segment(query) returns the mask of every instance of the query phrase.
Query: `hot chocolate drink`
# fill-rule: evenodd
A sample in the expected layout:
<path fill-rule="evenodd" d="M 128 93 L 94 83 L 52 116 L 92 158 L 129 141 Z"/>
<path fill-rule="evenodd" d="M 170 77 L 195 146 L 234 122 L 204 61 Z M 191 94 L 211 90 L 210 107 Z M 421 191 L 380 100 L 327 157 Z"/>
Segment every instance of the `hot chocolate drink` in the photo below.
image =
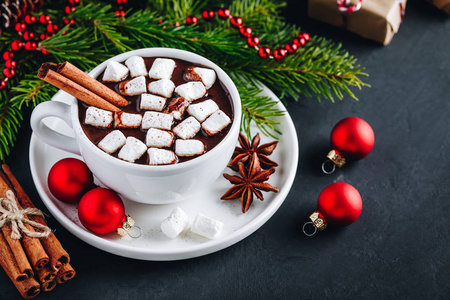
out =
<path fill-rule="evenodd" d="M 177 59 L 133 56 L 122 63 L 115 62 L 108 64 L 107 69 L 96 79 L 111 89 L 120 94 L 128 101 L 128 105 L 121 107 L 119 112 L 113 112 L 97 108 L 78 101 L 80 123 L 87 137 L 102 150 L 119 159 L 140 164 L 161 165 L 179 163 L 192 159 L 211 150 L 227 135 L 234 117 L 230 96 L 228 92 L 216 77 L 214 70 L 203 66 L 195 65 L 187 61 Z"/>

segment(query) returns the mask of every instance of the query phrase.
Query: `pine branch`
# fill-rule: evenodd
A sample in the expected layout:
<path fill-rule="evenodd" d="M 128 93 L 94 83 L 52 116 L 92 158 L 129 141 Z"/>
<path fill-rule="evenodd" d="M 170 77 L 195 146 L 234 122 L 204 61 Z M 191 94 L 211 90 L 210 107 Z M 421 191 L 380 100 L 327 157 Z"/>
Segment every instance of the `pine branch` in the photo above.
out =
<path fill-rule="evenodd" d="M 7 96 L 7 91 L 1 91 L 0 93 L 2 101 L 0 101 L 0 160 L 4 161 L 6 157 L 10 154 L 11 149 L 13 145 L 16 140 L 18 131 L 22 122 L 23 118 L 21 110 L 17 107 L 12 106 L 10 101 Z"/>

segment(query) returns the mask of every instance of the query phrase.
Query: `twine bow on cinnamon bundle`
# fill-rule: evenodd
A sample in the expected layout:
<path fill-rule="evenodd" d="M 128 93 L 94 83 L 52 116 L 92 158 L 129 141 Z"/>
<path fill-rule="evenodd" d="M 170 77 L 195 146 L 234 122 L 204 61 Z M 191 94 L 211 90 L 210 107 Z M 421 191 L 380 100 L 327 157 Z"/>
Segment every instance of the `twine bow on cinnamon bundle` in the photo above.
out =
<path fill-rule="evenodd" d="M 40 238 L 44 237 L 48 237 L 51 232 L 50 228 L 29 219 L 28 216 L 38 216 L 43 217 L 43 213 L 39 209 L 35 208 L 30 208 L 20 209 L 17 203 L 16 197 L 12 191 L 8 190 L 6 193 L 6 198 L 0 198 L 0 228 L 2 228 L 5 224 L 9 223 L 11 227 L 11 238 L 17 240 L 22 237 L 21 232 L 26 235 L 30 237 Z M 24 224 L 27 224 L 40 231 L 33 231 L 28 229 Z"/>

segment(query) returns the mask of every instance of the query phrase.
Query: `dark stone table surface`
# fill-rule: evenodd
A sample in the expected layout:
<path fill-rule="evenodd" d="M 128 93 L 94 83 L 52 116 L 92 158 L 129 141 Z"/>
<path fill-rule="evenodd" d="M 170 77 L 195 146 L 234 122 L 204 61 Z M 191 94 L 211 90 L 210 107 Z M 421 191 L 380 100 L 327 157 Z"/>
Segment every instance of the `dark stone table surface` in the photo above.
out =
<path fill-rule="evenodd" d="M 359 101 L 348 98 L 332 104 L 329 100 L 303 99 L 288 101 L 287 108 L 296 126 L 300 153 L 297 174 L 292 188 L 284 203 L 270 220 L 249 237 L 228 248 L 206 256 L 188 260 L 165 262 L 142 261 L 116 256 L 97 249 L 73 236 L 52 217 L 47 221 L 71 256 L 77 275 L 73 280 L 47 293 L 41 293 L 37 299 L 246 299 L 450 299 L 450 183 L 449 179 L 450 155 L 450 18 L 424 0 L 408 0 L 405 19 L 390 45 L 385 47 L 351 33 L 307 18 L 305 1 L 290 0 L 286 13 L 287 19 L 314 35 L 320 35 L 342 44 L 370 74 L 366 81 L 373 87 L 355 91 Z M 311 212 L 315 210 L 319 192 L 334 181 L 345 181 L 358 189 L 363 199 L 363 211 L 356 223 L 343 228 L 330 228 L 312 237 L 306 237 L 300 229 Z M 329 137 L 332 127 L 340 120 L 349 116 L 359 116 L 372 125 L 376 136 L 375 148 L 365 159 L 348 165 L 331 175 L 323 175 L 319 168 L 329 147 Z M 40 201 L 31 176 L 28 157 L 31 129 L 25 121 L 18 141 L 7 161 L 37 206 L 48 212 Z M 0 299 L 22 299 L 2 270 L 0 276 Z"/>

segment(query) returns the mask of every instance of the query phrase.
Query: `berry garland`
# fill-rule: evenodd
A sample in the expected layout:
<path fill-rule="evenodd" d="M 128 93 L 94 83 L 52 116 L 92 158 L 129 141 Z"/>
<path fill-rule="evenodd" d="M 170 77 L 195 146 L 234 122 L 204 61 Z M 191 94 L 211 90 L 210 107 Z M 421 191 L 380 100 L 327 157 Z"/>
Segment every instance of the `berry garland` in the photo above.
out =
<path fill-rule="evenodd" d="M 293 54 L 300 48 L 304 47 L 310 39 L 309 33 L 303 32 L 299 33 L 298 36 L 284 46 L 276 49 L 272 52 L 270 48 L 265 46 L 258 46 L 260 43 L 260 39 L 254 35 L 252 29 L 248 26 L 243 26 L 243 18 L 236 16 L 231 16 L 231 11 L 227 8 L 220 8 L 217 12 L 218 18 L 225 20 L 229 19 L 230 25 L 239 30 L 239 32 L 246 40 L 248 45 L 255 48 L 258 52 L 259 56 L 264 59 L 274 59 L 278 61 L 284 59 L 287 54 Z M 215 16 L 215 12 L 212 10 L 204 10 L 201 17 L 206 21 L 212 20 Z M 198 18 L 194 15 L 186 16 L 185 25 L 193 25 L 198 23 Z"/>
<path fill-rule="evenodd" d="M 27 51 L 40 51 L 44 54 L 50 54 L 47 50 L 41 47 L 39 42 L 43 40 L 47 39 L 59 31 L 58 25 L 54 23 L 48 15 L 42 14 L 37 19 L 34 15 L 26 14 L 22 21 L 15 24 L 15 30 L 23 40 L 14 40 L 11 44 L 10 50 L 4 52 L 2 57 L 5 62 L 5 67 L 2 72 L 5 78 L 0 80 L 0 90 L 6 87 L 8 79 L 14 76 L 17 63 L 13 60 L 14 56 L 14 52 L 23 48 Z M 279 61 L 285 58 L 287 54 L 293 54 L 300 48 L 304 47 L 310 39 L 309 33 L 304 32 L 300 32 L 297 37 L 283 47 L 280 47 L 272 51 L 269 47 L 259 45 L 260 41 L 259 37 L 253 34 L 251 27 L 243 25 L 243 18 L 236 16 L 231 16 L 231 11 L 227 8 L 220 8 L 217 12 L 218 17 L 223 20 L 229 20 L 231 26 L 237 29 L 243 38 L 245 38 L 249 46 L 255 48 L 259 56 L 263 59 L 273 59 Z M 81 0 L 68 0 L 69 4 L 65 7 L 64 11 L 68 15 L 75 10 Z M 119 6 L 115 13 L 118 17 L 124 17 L 125 13 L 123 5 L 127 3 L 127 0 L 116 0 Z M 208 9 L 202 12 L 201 18 L 206 21 L 212 20 L 217 13 L 212 10 Z M 199 22 L 198 16 L 190 15 L 185 18 L 185 25 L 193 25 Z M 37 23 L 46 26 L 45 31 L 37 36 L 32 26 Z M 63 21 L 65 25 L 71 24 L 75 24 L 75 20 L 64 17 Z M 180 22 L 176 22 L 174 26 L 179 26 Z"/>

